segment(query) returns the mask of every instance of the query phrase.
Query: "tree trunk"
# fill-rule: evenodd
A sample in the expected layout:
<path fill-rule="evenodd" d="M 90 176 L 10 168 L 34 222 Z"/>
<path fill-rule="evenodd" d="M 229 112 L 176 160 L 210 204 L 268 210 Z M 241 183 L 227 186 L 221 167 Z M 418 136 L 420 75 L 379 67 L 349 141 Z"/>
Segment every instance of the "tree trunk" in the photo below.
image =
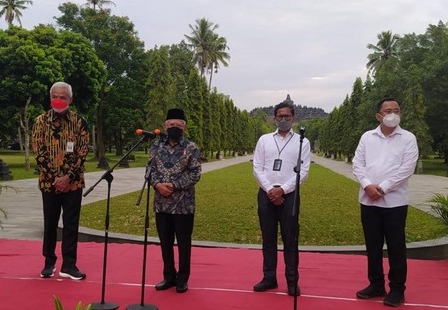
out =
<path fill-rule="evenodd" d="M 121 126 L 119 129 L 115 131 L 115 141 L 116 155 L 122 155 L 124 154 L 123 149 L 123 141 L 121 133 Z"/>
<path fill-rule="evenodd" d="M 97 168 L 106 169 L 110 168 L 109 167 L 107 160 L 105 156 L 105 146 L 104 121 L 104 91 L 103 89 L 98 106 L 97 117 L 97 141 L 96 156 L 98 160 L 98 163 Z"/>
<path fill-rule="evenodd" d="M 209 86 L 208 88 L 210 92 L 211 89 L 211 87 L 213 72 L 213 67 L 210 71 Z"/>
<path fill-rule="evenodd" d="M 28 111 L 30 103 L 32 98 L 28 96 L 25 106 L 23 114 L 24 115 L 20 114 L 20 122 L 19 133 L 21 148 L 21 150 L 24 150 L 25 154 L 25 169 L 27 172 L 30 171 L 30 132 L 29 125 L 30 117 Z M 21 127 L 23 130 L 24 138 L 24 142 L 22 146 L 22 140 L 20 130 Z"/>

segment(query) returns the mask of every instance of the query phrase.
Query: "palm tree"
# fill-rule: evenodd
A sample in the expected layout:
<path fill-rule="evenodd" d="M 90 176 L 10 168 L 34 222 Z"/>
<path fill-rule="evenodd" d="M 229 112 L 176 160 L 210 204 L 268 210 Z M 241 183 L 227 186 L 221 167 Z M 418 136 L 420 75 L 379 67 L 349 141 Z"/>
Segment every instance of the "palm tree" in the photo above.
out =
<path fill-rule="evenodd" d="M 184 35 L 187 40 L 189 44 L 188 44 L 195 52 L 193 59 L 193 61 L 199 68 L 201 77 L 203 76 L 211 61 L 210 53 L 211 43 L 214 39 L 215 34 L 214 31 L 220 26 L 213 23 L 204 18 L 196 20 L 196 24 L 194 27 L 190 24 L 189 26 L 192 31 L 190 36 Z"/>
<path fill-rule="evenodd" d="M 28 0 L 0 0 L 0 8 L 2 8 L 0 11 L 0 18 L 5 15 L 5 19 L 8 24 L 10 28 L 15 19 L 18 23 L 20 27 L 22 26 L 20 17 L 22 16 L 21 10 L 27 9 L 27 5 L 32 5 L 34 1 Z"/>
<path fill-rule="evenodd" d="M 191 35 L 184 35 L 188 42 L 188 45 L 193 49 L 195 53 L 192 61 L 197 65 L 200 72 L 201 78 L 208 70 L 210 73 L 209 89 L 210 89 L 213 71 L 217 72 L 220 63 L 227 67 L 228 65 L 227 60 L 231 58 L 227 51 L 228 49 L 226 38 L 218 36 L 214 31 L 220 26 L 204 18 L 196 20 L 195 26 L 189 25 L 191 31 Z"/>
<path fill-rule="evenodd" d="M 96 11 L 96 7 L 97 7 L 101 10 L 104 5 L 111 5 L 115 6 L 115 4 L 113 1 L 109 0 L 87 0 L 87 2 L 85 5 L 90 7 L 91 6 L 94 8 L 92 9 Z"/>
<path fill-rule="evenodd" d="M 393 35 L 391 31 L 381 32 L 378 36 L 378 41 L 377 45 L 369 44 L 367 46 L 368 49 L 373 50 L 373 53 L 368 55 L 368 60 L 367 66 L 369 74 L 374 74 L 384 63 L 389 58 L 398 56 L 397 48 L 397 44 L 400 38 L 398 35 Z"/>
<path fill-rule="evenodd" d="M 212 80 L 213 72 L 217 73 L 221 63 L 225 67 L 229 66 L 227 61 L 231 58 L 229 54 L 226 50 L 228 50 L 227 41 L 224 37 L 221 37 L 215 34 L 214 38 L 212 41 L 212 47 L 210 51 L 210 58 L 211 60 L 208 66 L 208 69 L 210 73 L 209 86 L 209 91 L 211 88 L 211 84 Z"/>

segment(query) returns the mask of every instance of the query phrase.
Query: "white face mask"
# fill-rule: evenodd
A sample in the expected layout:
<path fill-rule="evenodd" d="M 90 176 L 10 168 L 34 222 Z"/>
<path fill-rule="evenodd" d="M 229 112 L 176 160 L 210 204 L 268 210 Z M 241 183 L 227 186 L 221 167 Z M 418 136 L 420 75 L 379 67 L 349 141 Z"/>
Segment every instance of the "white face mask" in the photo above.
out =
<path fill-rule="evenodd" d="M 394 113 L 390 113 L 392 114 L 387 114 L 387 115 L 383 117 L 383 124 L 388 127 L 393 128 L 399 125 L 400 121 L 400 116 Z"/>

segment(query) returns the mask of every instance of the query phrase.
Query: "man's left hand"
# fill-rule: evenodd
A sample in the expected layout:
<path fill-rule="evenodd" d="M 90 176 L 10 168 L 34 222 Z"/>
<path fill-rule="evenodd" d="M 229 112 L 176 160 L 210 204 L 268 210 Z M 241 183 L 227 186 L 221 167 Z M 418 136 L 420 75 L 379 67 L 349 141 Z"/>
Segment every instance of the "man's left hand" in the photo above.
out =
<path fill-rule="evenodd" d="M 70 191 L 70 179 L 68 175 L 67 175 L 60 177 L 56 178 L 53 184 L 55 187 L 56 192 L 61 193 L 66 193 Z"/>

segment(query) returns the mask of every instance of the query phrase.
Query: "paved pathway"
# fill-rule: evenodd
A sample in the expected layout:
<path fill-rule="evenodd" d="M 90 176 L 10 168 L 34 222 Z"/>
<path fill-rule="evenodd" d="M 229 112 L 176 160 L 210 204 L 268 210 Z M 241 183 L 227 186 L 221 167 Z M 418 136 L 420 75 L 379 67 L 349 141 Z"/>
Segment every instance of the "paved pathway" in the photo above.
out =
<path fill-rule="evenodd" d="M 35 178 L 26 180 L 8 181 L 3 183 L 17 189 L 17 193 L 10 189 L 4 190 L 0 196 L 0 205 L 6 211 L 8 218 L 3 224 L 3 230 L 0 230 L 0 238 L 40 240 L 42 235 L 42 218 L 41 195 L 37 188 L 37 182 Z M 448 189 L 448 178 L 428 175 L 413 175 L 410 180 L 410 204 L 429 213 L 431 209 L 427 202 L 433 193 L 446 193 Z M 111 184 L 111 197 L 141 190 L 144 180 L 145 168 L 136 168 L 118 169 L 111 172 L 114 178 Z M 354 179 L 350 165 L 346 163 L 313 155 L 312 160 L 318 164 L 328 168 L 349 178 Z M 203 173 L 251 160 L 252 156 L 242 156 L 203 164 Z M 83 205 L 107 198 L 107 182 L 103 179 L 83 200 Z M 351 246 L 347 247 L 302 247 L 302 250 L 317 251 L 360 251 L 364 246 Z M 92 186 L 103 176 L 104 172 L 86 173 L 87 189 Z M 431 240 L 410 245 L 416 247 L 429 246 L 448 243 L 448 236 L 437 240 Z M 227 246 L 238 247 L 259 247 L 259 245 L 239 245 L 230 244 Z M 219 244 L 211 242 L 197 242 L 197 244 L 213 246 Z M 142 238 L 132 238 L 136 240 Z"/>
<path fill-rule="evenodd" d="M 40 240 L 43 233 L 43 227 L 41 194 L 37 187 L 37 179 L 30 179 L 6 181 L 2 184 L 15 188 L 17 192 L 10 188 L 2 191 L 0 198 L 0 206 L 6 213 L 8 218 L 3 224 L 3 229 L 0 229 L 0 238 L 20 239 L 31 240 Z M 113 180 L 111 183 L 111 197 L 121 195 L 127 193 L 141 190 L 144 183 L 145 167 L 133 168 L 117 169 L 112 172 Z M 204 163 L 202 169 L 203 173 L 236 164 L 248 161 L 253 157 L 250 156 L 244 156 L 212 162 Z M 101 180 L 96 187 L 83 198 L 83 204 L 86 204 L 107 198 L 107 192 L 108 182 L 105 180 Z M 87 186 L 84 193 L 99 180 L 106 173 L 103 171 L 98 172 L 86 173 L 86 182 Z"/>
<path fill-rule="evenodd" d="M 434 193 L 439 193 L 444 194 L 448 193 L 448 178 L 444 177 L 429 175 L 421 175 L 415 174 L 410 178 L 409 185 L 409 193 L 410 205 L 427 212 L 432 212 L 430 206 L 427 201 L 431 198 Z M 313 155 L 312 159 L 315 163 L 328 168 L 356 181 L 356 179 L 352 172 L 352 165 L 342 161 L 338 161 Z"/>

